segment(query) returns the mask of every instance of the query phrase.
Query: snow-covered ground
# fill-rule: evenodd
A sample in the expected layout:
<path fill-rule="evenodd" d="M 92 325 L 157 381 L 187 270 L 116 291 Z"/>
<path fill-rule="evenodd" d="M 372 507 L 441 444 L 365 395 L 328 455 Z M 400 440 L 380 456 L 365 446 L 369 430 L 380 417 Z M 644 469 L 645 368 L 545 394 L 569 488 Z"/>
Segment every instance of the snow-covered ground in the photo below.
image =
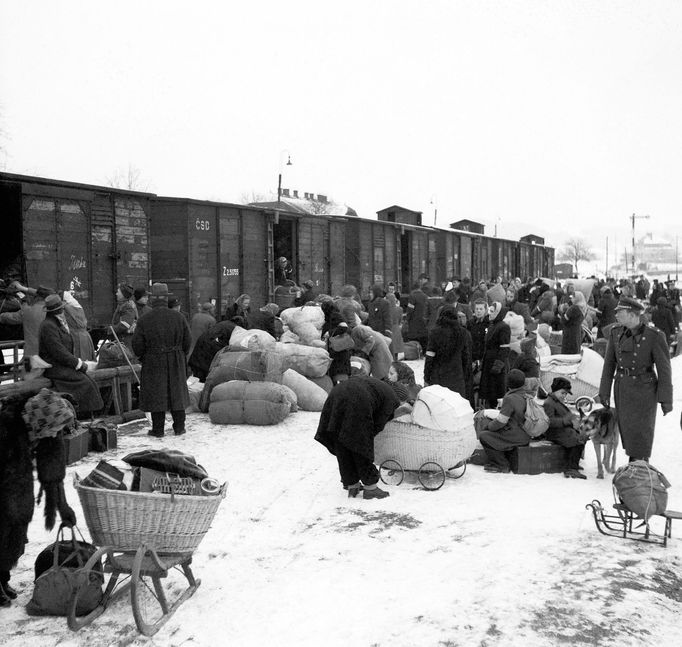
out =
<path fill-rule="evenodd" d="M 531 476 L 490 474 L 473 465 L 460 480 L 448 480 L 441 490 L 429 493 L 408 483 L 390 488 L 391 496 L 383 500 L 348 499 L 339 482 L 335 459 L 313 439 L 319 414 L 298 412 L 276 427 L 214 426 L 203 413 L 189 416 L 187 436 L 164 438 L 163 444 L 194 454 L 213 476 L 229 481 L 229 490 L 212 527 L 194 556 L 193 569 L 203 584 L 151 641 L 136 634 L 129 598 L 118 600 L 91 626 L 72 634 L 63 618 L 32 618 L 23 610 L 31 595 L 33 562 L 38 552 L 53 539 L 41 526 L 41 514 L 37 513 L 29 530 L 29 544 L 12 579 L 22 593 L 12 608 L 0 610 L 0 644 L 26 647 L 132 645 L 347 646 L 592 645 L 680 645 L 682 522 L 677 522 L 668 548 L 599 535 L 585 504 L 596 498 L 609 506 L 613 500 L 610 478 L 597 480 L 593 447 L 586 448 L 586 481 L 566 479 L 560 474 Z M 682 359 L 672 360 L 676 395 L 674 413 L 659 417 L 652 461 L 671 481 L 669 508 L 682 510 L 682 433 L 680 429 Z M 118 449 L 104 456 L 112 459 L 161 442 L 122 426 Z M 102 456 L 91 454 L 67 471 L 86 475 Z M 67 494 L 87 533 L 70 477 Z M 170 583 L 171 592 L 181 587 L 177 578 Z M 620 448 L 619 465 L 627 459 Z M 411 365 L 421 374 L 420 361 Z"/>

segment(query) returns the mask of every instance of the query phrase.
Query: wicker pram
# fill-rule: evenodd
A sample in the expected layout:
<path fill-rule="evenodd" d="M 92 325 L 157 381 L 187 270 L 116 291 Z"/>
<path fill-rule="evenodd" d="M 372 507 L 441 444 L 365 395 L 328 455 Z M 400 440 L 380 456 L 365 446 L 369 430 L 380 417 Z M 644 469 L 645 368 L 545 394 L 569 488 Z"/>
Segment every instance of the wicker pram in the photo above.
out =
<path fill-rule="evenodd" d="M 476 446 L 476 436 L 472 421 L 470 425 L 451 430 L 440 430 L 423 427 L 413 423 L 398 419 L 388 422 L 383 430 L 375 438 L 375 462 L 380 465 L 382 480 L 396 484 L 402 481 L 405 471 L 418 471 L 418 479 L 426 489 L 437 489 L 443 485 L 446 475 L 456 479 L 464 473 L 467 459 L 471 456 Z"/>
<path fill-rule="evenodd" d="M 552 381 L 559 376 L 568 379 L 571 384 L 571 393 L 567 398 L 567 402 L 580 406 L 586 410 L 590 410 L 599 392 L 599 385 L 600 370 L 598 376 L 592 372 L 592 383 L 577 377 L 581 372 L 581 365 L 585 360 L 585 354 L 591 354 L 593 359 L 599 354 L 584 348 L 581 354 L 576 354 L 574 363 L 564 363 L 564 370 L 553 370 L 547 366 L 547 360 L 557 359 L 557 355 L 540 359 L 540 379 L 543 389 L 550 393 Z M 604 358 L 600 358 L 602 365 Z M 572 356 L 562 356 L 567 358 Z"/>
<path fill-rule="evenodd" d="M 86 523 L 94 544 L 98 546 L 111 546 L 120 551 L 137 551 L 142 544 L 152 548 L 158 553 L 193 553 L 210 527 L 219 506 L 226 494 L 226 484 L 222 485 L 217 495 L 200 496 L 134 492 L 94 488 L 83 485 L 75 474 L 74 485 L 80 499 Z"/>

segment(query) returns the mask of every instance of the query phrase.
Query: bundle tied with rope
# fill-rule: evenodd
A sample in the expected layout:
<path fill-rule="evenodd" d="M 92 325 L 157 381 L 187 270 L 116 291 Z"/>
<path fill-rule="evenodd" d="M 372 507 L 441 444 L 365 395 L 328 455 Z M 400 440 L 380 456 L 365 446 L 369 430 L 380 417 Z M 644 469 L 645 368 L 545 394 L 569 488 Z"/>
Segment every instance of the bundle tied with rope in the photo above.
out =
<path fill-rule="evenodd" d="M 647 523 L 652 516 L 662 514 L 667 508 L 668 496 L 667 489 L 672 485 L 663 474 L 644 460 L 637 460 L 619 468 L 613 478 L 614 497 L 616 502 L 620 501 L 632 512 Z"/>

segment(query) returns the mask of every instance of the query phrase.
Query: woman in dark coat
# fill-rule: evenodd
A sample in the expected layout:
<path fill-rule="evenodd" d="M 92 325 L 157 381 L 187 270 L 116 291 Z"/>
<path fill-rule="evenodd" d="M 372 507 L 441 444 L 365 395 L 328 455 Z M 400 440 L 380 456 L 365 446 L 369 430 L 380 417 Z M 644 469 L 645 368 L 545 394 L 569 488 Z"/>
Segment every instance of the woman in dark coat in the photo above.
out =
<path fill-rule="evenodd" d="M 516 447 L 526 446 L 530 443 L 530 438 L 523 429 L 525 418 L 526 401 L 525 376 L 519 369 L 512 369 L 509 373 L 508 382 L 509 390 L 504 397 L 498 416 L 494 419 L 487 422 L 486 427 L 479 435 L 479 439 L 486 453 L 489 462 L 484 467 L 485 471 L 504 473 L 508 473 L 510 468 L 508 453 Z"/>
<path fill-rule="evenodd" d="M 573 297 L 573 304 L 569 306 L 561 318 L 562 324 L 562 337 L 561 354 L 577 354 L 581 352 L 582 328 L 587 308 L 584 297 L 581 292 L 576 292 Z"/>
<path fill-rule="evenodd" d="M 152 420 L 152 428 L 148 435 L 159 437 L 164 436 L 165 412 L 170 410 L 173 420 L 173 428 L 175 435 L 185 434 L 185 410 L 189 403 L 189 396 L 187 387 L 186 356 L 191 344 L 191 332 L 185 317 L 178 311 L 168 308 L 168 289 L 166 284 L 157 283 L 152 285 L 152 311 L 144 315 L 139 320 L 132 340 L 133 350 L 142 363 L 139 406 L 142 410 L 151 412 Z"/>
<path fill-rule="evenodd" d="M 487 407 L 496 408 L 498 399 L 502 398 L 505 393 L 505 385 L 508 368 L 511 334 L 509 326 L 504 320 L 507 310 L 498 302 L 493 302 L 489 312 L 490 322 L 486 332 L 479 390 L 479 398 L 484 401 Z"/>
<path fill-rule="evenodd" d="M 602 338 L 605 337 L 604 327 L 616 323 L 616 318 L 615 311 L 618 302 L 612 290 L 608 286 L 604 286 L 601 290 L 601 296 L 598 302 L 599 317 L 598 328 L 598 337 Z"/>
<path fill-rule="evenodd" d="M 657 299 L 656 305 L 651 312 L 651 319 L 654 326 L 655 326 L 664 333 L 668 342 L 672 342 L 677 331 L 674 317 L 671 310 L 668 306 L 668 301 L 663 295 Z"/>
<path fill-rule="evenodd" d="M 434 329 L 430 331 L 425 355 L 424 374 L 425 385 L 438 384 L 458 393 L 466 398 L 466 378 L 471 368 L 471 359 L 464 328 L 460 326 L 455 308 L 451 306 L 446 306 L 441 311 Z"/>
<path fill-rule="evenodd" d="M 64 304 L 57 294 L 51 294 L 45 300 L 46 319 L 40 324 L 39 339 L 39 354 L 42 359 L 51 364 L 50 368 L 45 369 L 44 376 L 53 381 L 56 390 L 71 394 L 76 401 L 79 415 L 83 416 L 102 409 L 104 405 L 98 387 L 91 378 L 86 375 L 87 367 L 86 362 L 74 355 L 74 342 L 65 319 L 64 310 Z"/>
<path fill-rule="evenodd" d="M 242 317 L 247 324 L 243 327 L 248 327 L 248 318 L 250 314 L 250 309 L 251 297 L 247 294 L 241 294 L 232 305 L 227 307 L 225 313 L 224 320 L 231 320 L 235 317 Z"/>
<path fill-rule="evenodd" d="M 237 325 L 231 321 L 222 321 L 215 324 L 206 332 L 199 337 L 189 358 L 188 364 L 194 376 L 198 378 L 200 382 L 205 383 L 210 367 L 212 361 L 217 352 L 229 344 L 230 339 L 232 332 Z"/>
<path fill-rule="evenodd" d="M 342 483 L 349 497 L 356 497 L 359 491 L 364 489 L 363 495 L 365 499 L 387 497 L 389 493 L 377 487 L 379 476 L 378 471 L 374 464 L 374 438 L 391 418 L 400 403 L 393 389 L 387 384 L 375 378 L 364 376 L 356 376 L 335 386 L 330 393 L 323 407 L 315 439 L 327 448 L 330 453 L 336 456 Z"/>
<path fill-rule="evenodd" d="M 542 405 L 549 419 L 549 428 L 545 435 L 546 440 L 567 448 L 567 468 L 563 475 L 569 478 L 586 479 L 585 475 L 581 473 L 579 463 L 582 456 L 586 439 L 579 434 L 579 418 L 569 410 L 565 403 L 566 396 L 571 393 L 571 384 L 569 380 L 561 377 L 556 377 L 551 384 L 551 393 Z"/>
<path fill-rule="evenodd" d="M 332 300 L 328 299 L 321 304 L 321 308 L 324 314 L 325 320 L 322 329 L 321 334 L 323 338 L 328 334 L 327 345 L 327 349 L 332 360 L 328 370 L 328 374 L 334 384 L 347 379 L 351 373 L 351 366 L 350 361 L 352 348 L 337 351 L 333 349 L 329 342 L 329 338 L 351 333 L 349 327 L 344 317 Z"/>

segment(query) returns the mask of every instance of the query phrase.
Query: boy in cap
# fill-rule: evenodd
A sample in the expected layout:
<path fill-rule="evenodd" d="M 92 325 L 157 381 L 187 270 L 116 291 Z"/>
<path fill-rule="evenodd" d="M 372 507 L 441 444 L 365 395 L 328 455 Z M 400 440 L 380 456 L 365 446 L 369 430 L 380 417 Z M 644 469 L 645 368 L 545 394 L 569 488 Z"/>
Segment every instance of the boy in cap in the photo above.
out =
<path fill-rule="evenodd" d="M 623 446 L 631 462 L 635 460 L 647 460 L 651 457 L 656 416 L 656 406 L 659 402 L 664 416 L 672 410 L 673 395 L 671 376 L 671 367 L 668 345 L 664 335 L 659 330 L 645 325 L 642 321 L 644 306 L 633 297 L 621 296 L 616 311 L 617 324 L 609 333 L 599 391 L 600 400 L 604 406 L 609 407 L 612 385 L 618 422 Z"/>
<path fill-rule="evenodd" d="M 565 404 L 566 396 L 571 393 L 571 384 L 569 380 L 563 377 L 557 377 L 551 383 L 551 393 L 542 404 L 549 419 L 549 428 L 545 435 L 546 439 L 567 449 L 567 468 L 563 475 L 567 478 L 587 479 L 581 471 L 579 463 L 582 456 L 586 440 L 579 432 L 580 421 L 577 415 L 573 414 Z"/>

